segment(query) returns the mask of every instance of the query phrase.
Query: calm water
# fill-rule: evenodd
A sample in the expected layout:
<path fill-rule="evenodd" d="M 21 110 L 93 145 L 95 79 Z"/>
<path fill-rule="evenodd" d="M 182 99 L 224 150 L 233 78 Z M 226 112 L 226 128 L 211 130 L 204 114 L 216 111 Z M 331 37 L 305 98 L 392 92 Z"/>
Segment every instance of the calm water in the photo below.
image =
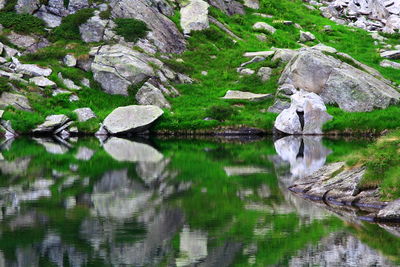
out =
<path fill-rule="evenodd" d="M 285 190 L 293 181 L 350 152 L 365 147 L 368 141 L 332 141 L 315 138 L 298 138 L 288 137 L 274 142 L 270 139 L 243 143 L 229 141 L 157 140 L 130 140 L 115 138 L 102 142 L 94 138 L 62 142 L 40 139 L 19 139 L 2 143 L 0 159 L 0 266 L 241 266 L 395 266 L 400 263 L 400 227 L 369 224 L 337 215 L 320 206 L 305 201 Z"/>

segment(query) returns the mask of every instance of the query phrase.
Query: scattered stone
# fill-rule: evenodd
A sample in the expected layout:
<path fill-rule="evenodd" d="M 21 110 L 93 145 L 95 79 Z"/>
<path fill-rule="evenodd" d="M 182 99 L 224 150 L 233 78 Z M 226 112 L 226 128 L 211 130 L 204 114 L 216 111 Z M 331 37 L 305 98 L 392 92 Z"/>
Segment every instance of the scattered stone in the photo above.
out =
<path fill-rule="evenodd" d="M 64 78 L 61 72 L 59 74 L 58 72 L 58 77 L 65 86 L 69 89 L 76 90 L 80 90 L 81 88 L 81 87 L 76 85 L 71 79 Z"/>
<path fill-rule="evenodd" d="M 101 19 L 99 16 L 93 16 L 84 23 L 79 26 L 79 29 L 82 40 L 87 43 L 96 42 L 100 42 L 104 40 L 105 36 L 106 28 L 110 21 Z"/>
<path fill-rule="evenodd" d="M 153 105 L 157 106 L 161 108 L 171 108 L 170 104 L 166 99 L 160 89 L 154 86 L 150 83 L 146 82 L 138 91 L 135 97 L 136 100 L 138 104 L 143 105 Z"/>
<path fill-rule="evenodd" d="M 253 27 L 254 30 L 264 30 L 272 34 L 274 34 L 276 31 L 276 29 L 272 26 L 264 22 L 258 22 L 254 24 Z"/>
<path fill-rule="evenodd" d="M 234 90 L 228 90 L 223 99 L 231 99 L 242 100 L 259 101 L 274 97 L 270 94 L 257 94 L 249 92 L 238 91 Z"/>
<path fill-rule="evenodd" d="M 258 70 L 257 75 L 259 78 L 260 76 L 260 79 L 264 82 L 268 81 L 270 78 L 272 74 L 272 69 L 268 67 L 262 67 Z"/>
<path fill-rule="evenodd" d="M 256 52 L 247 52 L 242 55 L 245 57 L 254 57 L 258 56 L 263 57 L 269 57 L 275 54 L 275 51 L 260 51 Z"/>
<path fill-rule="evenodd" d="M 400 69 L 400 63 L 395 62 L 387 60 L 383 60 L 380 64 L 380 66 L 387 68 L 387 67 L 396 69 Z"/>
<path fill-rule="evenodd" d="M 386 51 L 381 53 L 381 57 L 391 59 L 400 59 L 400 50 L 393 50 L 391 51 Z"/>
<path fill-rule="evenodd" d="M 267 36 L 263 33 L 259 33 L 261 34 L 256 34 L 256 38 L 260 41 L 262 42 L 266 42 L 268 40 Z"/>
<path fill-rule="evenodd" d="M 313 41 L 316 39 L 314 35 L 312 33 L 308 32 L 300 31 L 300 42 L 304 42 Z"/>
<path fill-rule="evenodd" d="M 84 122 L 96 117 L 95 113 L 89 108 L 77 108 L 79 109 L 75 109 L 74 112 L 75 113 L 77 114 L 78 120 L 80 122 Z"/>
<path fill-rule="evenodd" d="M 325 105 L 321 97 L 320 97 L 314 93 L 309 93 L 301 91 L 291 95 L 291 106 L 280 113 L 276 119 L 274 126 L 278 131 L 288 134 L 322 134 L 322 125 L 333 118 L 327 113 Z"/>
<path fill-rule="evenodd" d="M 52 71 L 51 69 L 47 68 L 43 68 L 33 64 L 17 64 L 16 68 L 16 72 L 19 73 L 29 76 L 33 77 L 38 76 L 42 76 L 47 77 L 51 75 Z"/>
<path fill-rule="evenodd" d="M 147 105 L 145 106 L 132 105 L 130 106 L 120 107 L 111 112 L 106 118 L 103 123 L 106 130 L 111 134 L 115 134 L 138 133 L 143 132 L 147 130 L 152 124 L 156 120 L 164 113 L 159 107 Z"/>
<path fill-rule="evenodd" d="M 260 0 L 244 0 L 244 6 L 254 9 L 259 9 L 260 6 L 259 1 Z"/>
<path fill-rule="evenodd" d="M 5 108 L 8 106 L 12 106 L 17 109 L 22 110 L 31 111 L 32 109 L 29 103 L 29 101 L 25 96 L 17 94 L 7 92 L 3 92 L 1 95 L 0 100 L 0 108 Z"/>
<path fill-rule="evenodd" d="M 389 203 L 386 207 L 379 211 L 379 212 L 377 216 L 378 218 L 388 220 L 399 220 L 400 218 L 400 200 L 396 200 L 394 201 Z"/>
<path fill-rule="evenodd" d="M 71 54 L 69 54 L 64 57 L 63 62 L 66 66 L 71 67 L 75 67 L 77 65 L 77 61 L 75 57 Z"/>
<path fill-rule="evenodd" d="M 246 68 L 239 68 L 238 71 L 241 75 L 249 76 L 254 74 L 255 72 L 254 70 Z"/>
<path fill-rule="evenodd" d="M 206 76 L 208 75 L 208 71 L 203 71 L 202 70 L 201 75 Z"/>
<path fill-rule="evenodd" d="M 183 30 L 184 34 L 188 34 L 192 31 L 200 31 L 209 28 L 209 23 L 208 12 L 209 4 L 202 0 L 189 0 L 188 4 L 182 7 L 180 11 L 181 17 L 180 23 Z"/>
<path fill-rule="evenodd" d="M 29 82 L 35 84 L 36 86 L 43 87 L 56 87 L 56 83 L 55 83 L 47 78 L 42 76 L 37 76 L 39 77 L 34 77 L 29 79 Z"/>
<path fill-rule="evenodd" d="M 45 122 L 36 127 L 33 131 L 35 133 L 47 133 L 52 132 L 65 124 L 69 121 L 69 118 L 65 115 L 61 115 L 63 114 L 59 115 L 51 115 L 47 117 L 46 118 Z"/>
<path fill-rule="evenodd" d="M 256 56 L 249 61 L 245 62 L 240 65 L 241 68 L 242 66 L 242 68 L 250 64 L 264 61 L 266 60 L 266 58 L 261 56 Z"/>

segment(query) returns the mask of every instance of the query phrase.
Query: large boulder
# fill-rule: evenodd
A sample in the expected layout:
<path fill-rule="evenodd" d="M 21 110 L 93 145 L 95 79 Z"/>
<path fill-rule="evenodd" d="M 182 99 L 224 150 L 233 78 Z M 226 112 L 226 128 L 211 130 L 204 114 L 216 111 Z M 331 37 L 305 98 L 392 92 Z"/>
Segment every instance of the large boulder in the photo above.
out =
<path fill-rule="evenodd" d="M 337 104 L 342 110 L 353 112 L 361 112 L 370 111 L 376 108 L 386 108 L 391 104 L 398 103 L 400 98 L 400 93 L 398 92 L 383 80 L 378 79 L 372 75 L 360 69 L 354 67 L 322 52 L 314 49 L 302 49 L 290 61 L 283 72 L 278 84 L 292 84 L 295 88 L 304 90 L 320 95 L 326 104 Z"/>
<path fill-rule="evenodd" d="M 322 127 L 324 123 L 332 119 L 332 117 L 327 113 L 326 108 L 321 97 L 320 97 L 314 93 L 310 93 L 301 91 L 291 95 L 291 106 L 280 113 L 276 119 L 274 127 L 281 132 L 288 134 L 322 134 Z"/>
<path fill-rule="evenodd" d="M 190 0 L 189 4 L 182 7 L 180 11 L 181 17 L 181 26 L 185 34 L 189 34 L 192 31 L 200 31 L 209 28 L 209 24 L 208 13 L 209 4 L 202 0 Z"/>
<path fill-rule="evenodd" d="M 158 10 L 157 6 L 154 6 L 154 1 L 148 0 L 112 0 L 110 4 L 112 8 L 112 16 L 115 18 L 132 18 L 140 20 L 146 23 L 146 24 L 151 31 L 147 38 L 154 42 L 154 43 L 161 52 L 172 53 L 180 53 L 184 51 L 186 47 L 186 45 L 183 34 L 179 32 L 179 31 L 175 24 Z"/>
<path fill-rule="evenodd" d="M 137 105 L 132 105 L 130 106 L 120 107 L 111 112 L 106 118 L 103 123 L 104 128 L 111 134 L 115 135 L 118 134 L 137 133 L 142 132 L 148 129 L 163 113 L 163 112 L 159 107 L 150 105 L 145 105 L 141 106 Z"/>
<path fill-rule="evenodd" d="M 100 48 L 94 48 L 90 54 L 95 56 L 91 67 L 95 80 L 100 83 L 104 91 L 111 94 L 128 95 L 128 87 L 133 84 L 137 84 L 142 82 L 155 74 L 150 64 L 149 57 L 146 55 L 125 46 L 117 44 L 112 46 L 107 45 Z"/>

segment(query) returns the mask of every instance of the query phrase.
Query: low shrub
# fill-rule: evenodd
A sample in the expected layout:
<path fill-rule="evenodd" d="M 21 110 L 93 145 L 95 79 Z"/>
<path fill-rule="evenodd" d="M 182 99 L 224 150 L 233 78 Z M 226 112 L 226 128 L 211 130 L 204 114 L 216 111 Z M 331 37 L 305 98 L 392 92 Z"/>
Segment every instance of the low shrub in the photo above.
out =
<path fill-rule="evenodd" d="M 115 30 L 117 34 L 124 37 L 126 41 L 132 42 L 136 42 L 139 39 L 145 37 L 147 33 L 149 30 L 144 22 L 142 21 L 130 18 L 117 18 L 114 22 L 118 25 L 115 29 Z"/>
<path fill-rule="evenodd" d="M 28 14 L 18 14 L 11 12 L 0 12 L 0 24 L 4 26 L 5 28 L 10 29 L 16 32 L 21 33 L 28 34 L 26 33 L 46 34 L 45 29 L 44 31 L 45 26 L 44 22 L 40 19 L 32 15 Z"/>

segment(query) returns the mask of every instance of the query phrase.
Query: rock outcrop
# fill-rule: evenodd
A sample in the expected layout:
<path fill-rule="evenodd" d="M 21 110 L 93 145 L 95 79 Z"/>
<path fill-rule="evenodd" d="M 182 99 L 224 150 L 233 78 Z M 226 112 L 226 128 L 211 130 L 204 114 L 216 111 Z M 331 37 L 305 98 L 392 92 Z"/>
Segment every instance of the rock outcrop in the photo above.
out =
<path fill-rule="evenodd" d="M 279 85 L 288 84 L 292 85 L 296 88 L 315 93 L 321 96 L 325 104 L 336 104 L 342 109 L 346 111 L 355 112 L 370 111 L 376 108 L 385 108 L 392 104 L 398 103 L 400 98 L 400 93 L 388 84 L 383 79 L 379 79 L 366 71 L 352 66 L 322 52 L 316 49 L 302 49 L 290 61 L 283 72 L 279 81 Z"/>
<path fill-rule="evenodd" d="M 112 16 L 115 18 L 132 18 L 140 20 L 146 23 L 146 24 L 151 31 L 148 35 L 147 38 L 152 41 L 157 48 L 162 52 L 169 53 L 180 53 L 184 51 L 186 47 L 186 45 L 183 34 L 179 32 L 179 31 L 175 24 L 158 10 L 156 6 L 153 5 L 153 1 L 147 0 L 137 0 L 133 1 L 129 0 L 112 0 L 110 4 L 112 11 Z"/>

